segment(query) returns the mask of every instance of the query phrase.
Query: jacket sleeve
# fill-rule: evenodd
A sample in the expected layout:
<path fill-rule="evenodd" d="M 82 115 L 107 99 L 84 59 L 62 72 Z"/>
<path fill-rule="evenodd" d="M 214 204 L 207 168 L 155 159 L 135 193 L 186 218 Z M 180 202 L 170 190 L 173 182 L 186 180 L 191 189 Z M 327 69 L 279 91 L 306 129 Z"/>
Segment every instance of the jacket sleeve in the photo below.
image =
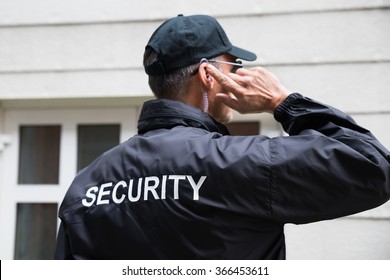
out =
<path fill-rule="evenodd" d="M 293 93 L 275 111 L 275 119 L 281 123 L 284 129 L 290 136 L 273 138 L 270 143 L 270 153 L 271 171 L 270 186 L 271 206 L 273 218 L 279 222 L 299 224 L 340 217 L 367 210 L 378 206 L 386 202 L 390 196 L 390 153 L 370 132 L 356 124 L 350 116 L 332 107 L 316 102 L 297 93 Z"/>
<path fill-rule="evenodd" d="M 56 249 L 54 259 L 59 260 L 66 260 L 73 259 L 73 257 L 71 251 L 69 239 L 66 230 L 65 226 L 63 222 L 61 222 L 61 223 L 57 237 Z"/>

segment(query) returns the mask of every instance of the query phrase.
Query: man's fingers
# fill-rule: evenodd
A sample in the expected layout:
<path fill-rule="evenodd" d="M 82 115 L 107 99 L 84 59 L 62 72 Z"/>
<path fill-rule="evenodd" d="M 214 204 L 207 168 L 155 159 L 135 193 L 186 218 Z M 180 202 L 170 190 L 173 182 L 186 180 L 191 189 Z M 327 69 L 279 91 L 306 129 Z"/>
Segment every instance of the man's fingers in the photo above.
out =
<path fill-rule="evenodd" d="M 248 83 L 249 83 L 248 76 L 243 74 L 244 73 L 241 72 L 237 73 L 229 73 L 227 76 L 233 80 L 236 83 L 242 87 L 239 88 L 241 91 L 243 86 L 245 88 Z"/>
<path fill-rule="evenodd" d="M 241 86 L 231 78 L 229 76 L 225 75 L 218 70 L 217 68 L 210 64 L 208 64 L 207 67 L 208 70 L 211 75 L 219 84 L 230 92 L 235 93 L 239 93 Z"/>

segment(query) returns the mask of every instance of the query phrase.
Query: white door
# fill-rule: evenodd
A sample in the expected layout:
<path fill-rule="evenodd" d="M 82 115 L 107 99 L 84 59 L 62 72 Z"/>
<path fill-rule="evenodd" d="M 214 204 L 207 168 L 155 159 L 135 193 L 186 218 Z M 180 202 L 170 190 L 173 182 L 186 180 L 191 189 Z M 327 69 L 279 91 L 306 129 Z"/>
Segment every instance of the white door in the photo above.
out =
<path fill-rule="evenodd" d="M 36 109 L 7 109 L 3 115 L 4 134 L 8 136 L 9 144 L 1 151 L 0 194 L 0 259 L 51 259 L 55 244 L 55 238 L 59 223 L 57 216 L 58 208 L 68 187 L 73 179 L 77 171 L 87 164 L 102 152 L 119 143 L 124 141 L 136 133 L 137 110 L 133 108 L 115 108 L 109 109 L 101 108 L 87 109 L 52 109 L 48 110 Z"/>

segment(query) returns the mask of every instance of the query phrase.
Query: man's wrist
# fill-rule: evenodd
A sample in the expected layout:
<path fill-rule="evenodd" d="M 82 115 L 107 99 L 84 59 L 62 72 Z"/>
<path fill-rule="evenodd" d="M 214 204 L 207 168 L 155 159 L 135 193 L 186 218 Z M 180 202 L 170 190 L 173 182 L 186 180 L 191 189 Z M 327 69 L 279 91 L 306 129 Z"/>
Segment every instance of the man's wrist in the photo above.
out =
<path fill-rule="evenodd" d="M 282 122 L 285 118 L 285 114 L 293 103 L 296 103 L 294 102 L 298 99 L 304 98 L 303 97 L 300 93 L 296 93 L 296 92 L 288 95 L 276 108 L 274 112 L 274 117 L 278 122 Z"/>
<path fill-rule="evenodd" d="M 287 89 L 285 87 L 285 89 L 281 91 L 279 95 L 277 95 L 277 97 L 274 101 L 273 105 L 273 109 L 272 112 L 274 112 L 278 106 L 282 104 L 291 93 L 292 92 Z"/>

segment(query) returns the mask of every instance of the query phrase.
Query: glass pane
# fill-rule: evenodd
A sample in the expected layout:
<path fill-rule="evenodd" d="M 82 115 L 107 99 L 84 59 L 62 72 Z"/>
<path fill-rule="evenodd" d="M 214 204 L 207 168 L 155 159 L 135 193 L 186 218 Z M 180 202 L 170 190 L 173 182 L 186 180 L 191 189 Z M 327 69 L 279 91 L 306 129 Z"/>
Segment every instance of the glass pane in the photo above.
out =
<path fill-rule="evenodd" d="M 260 122 L 254 121 L 250 121 L 246 122 L 233 122 L 226 125 L 231 135 L 244 136 L 255 135 L 259 135 L 260 133 Z"/>
<path fill-rule="evenodd" d="M 57 222 L 57 203 L 50 204 L 28 203 L 17 203 L 17 210 L 16 232 L 15 243 L 15 259 L 23 259 L 27 260 L 40 259 L 46 260 L 53 259 L 55 250 Z"/>
<path fill-rule="evenodd" d="M 79 170 L 85 167 L 100 155 L 106 151 L 119 144 L 120 136 L 120 124 L 110 124 L 108 125 L 78 125 L 78 154 L 77 169 Z"/>
<path fill-rule="evenodd" d="M 59 179 L 59 167 L 60 145 L 61 126 L 57 125 L 48 125 L 44 126 L 20 126 L 20 145 L 19 168 L 19 173 L 18 180 L 19 184 L 58 184 Z"/>

